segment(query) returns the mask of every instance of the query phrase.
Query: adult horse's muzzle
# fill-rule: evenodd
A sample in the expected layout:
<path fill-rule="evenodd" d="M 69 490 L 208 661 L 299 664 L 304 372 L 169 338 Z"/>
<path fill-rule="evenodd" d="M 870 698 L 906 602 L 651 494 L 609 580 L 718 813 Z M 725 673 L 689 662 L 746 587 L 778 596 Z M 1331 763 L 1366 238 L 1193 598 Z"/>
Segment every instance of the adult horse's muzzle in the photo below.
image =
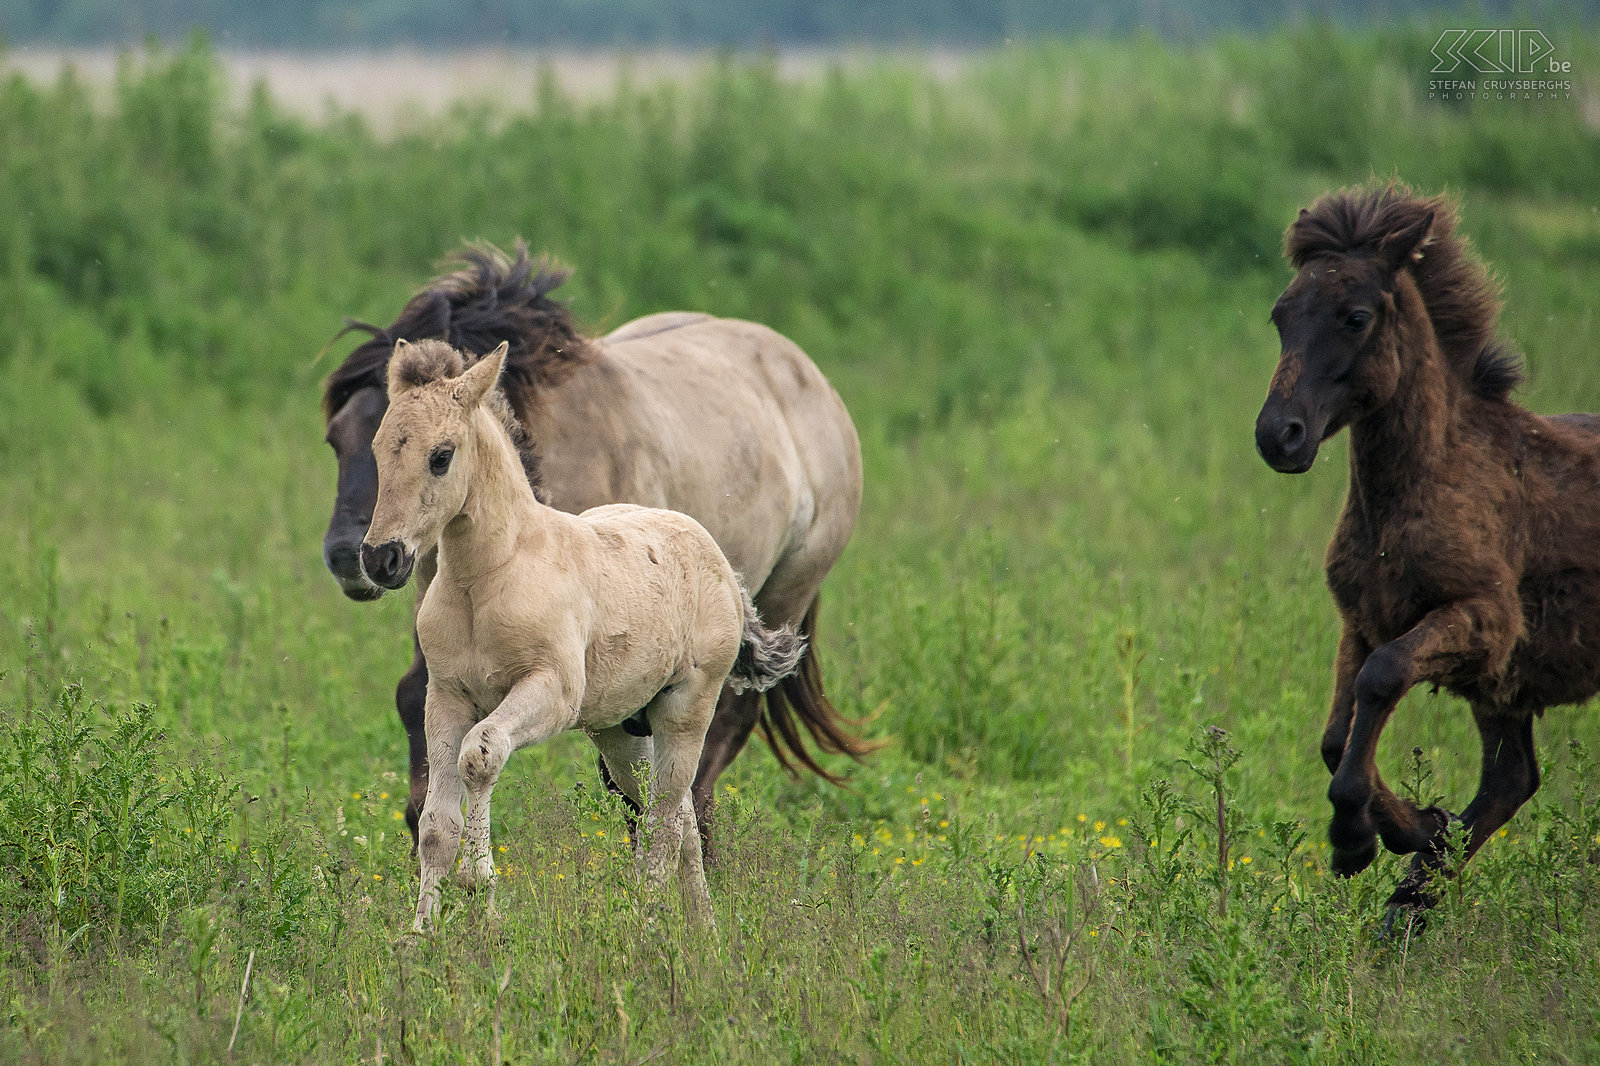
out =
<path fill-rule="evenodd" d="M 410 578 L 415 563 L 416 553 L 408 550 L 401 540 L 391 540 L 376 546 L 363 541 L 360 552 L 361 568 L 368 580 L 381 589 L 397 590 L 403 587 Z"/>
<path fill-rule="evenodd" d="M 361 602 L 368 602 L 380 598 L 385 590 L 372 583 L 363 571 L 361 560 L 362 543 L 359 533 L 355 538 L 343 537 L 334 537 L 331 529 L 329 535 L 324 539 L 323 554 L 325 565 L 338 582 L 341 589 L 348 598 Z"/>

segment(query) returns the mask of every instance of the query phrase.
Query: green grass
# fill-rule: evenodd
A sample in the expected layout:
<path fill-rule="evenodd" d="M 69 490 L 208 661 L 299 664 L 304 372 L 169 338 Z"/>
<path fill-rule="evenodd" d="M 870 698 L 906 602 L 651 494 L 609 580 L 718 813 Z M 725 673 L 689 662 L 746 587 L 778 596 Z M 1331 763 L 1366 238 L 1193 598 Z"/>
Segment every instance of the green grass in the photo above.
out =
<path fill-rule="evenodd" d="M 107 112 L 77 86 L 0 85 L 0 336 L 0 527 L 13 533 L 0 577 L 0 1058 L 24 1061 L 212 1061 L 226 1056 L 247 963 L 252 975 L 233 1050 L 239 1061 L 486 1062 L 495 1042 L 510 1062 L 990 1061 L 1583 1062 L 1600 1055 L 1598 811 L 1588 751 L 1600 748 L 1596 707 L 1555 709 L 1538 727 L 1546 787 L 1450 888 L 1420 936 L 1373 936 L 1401 863 L 1389 855 L 1349 883 L 1328 876 L 1320 737 L 1337 627 L 1319 564 L 1345 482 L 1342 440 L 1303 478 L 1275 476 L 1253 455 L 1252 422 L 1277 353 L 1266 312 L 1284 281 L 1276 234 L 1316 192 L 1378 173 L 1461 194 L 1465 227 L 1507 282 L 1506 330 L 1528 353 L 1535 410 L 1597 409 L 1600 142 L 1577 103 L 1539 110 L 1440 107 L 1423 100 L 1428 40 L 1300 35 L 1175 49 L 1149 41 L 1045 45 L 994 53 L 954 85 L 893 66 L 786 87 L 759 64 L 582 108 L 552 93 L 502 114 L 466 112 L 384 141 L 347 115 L 310 127 L 257 99 L 228 111 L 203 49 L 130 70 Z M 416 886 L 401 810 L 405 753 L 391 688 L 409 660 L 410 597 L 357 606 L 341 597 L 318 557 L 335 475 L 317 411 L 317 382 L 344 349 L 314 358 L 345 315 L 384 322 L 459 238 L 522 236 L 575 264 L 573 308 L 596 329 L 673 306 L 758 318 L 794 336 L 834 379 L 861 428 L 868 492 L 856 538 L 825 589 L 821 654 L 834 698 L 889 745 L 844 790 L 784 777 L 757 744 L 722 779 L 714 937 L 682 931 L 675 902 L 642 898 L 581 737 L 518 753 L 497 793 L 498 913 L 453 896 L 438 940 L 404 948 Z M 1477 737 L 1460 702 L 1415 692 L 1384 738 L 1386 776 L 1459 808 L 1476 783 Z M 1563 41 L 1588 94 L 1600 52 Z M 1231 868 L 1218 868 L 1217 783 Z M 1065 984 L 1040 980 L 1056 943 Z"/>

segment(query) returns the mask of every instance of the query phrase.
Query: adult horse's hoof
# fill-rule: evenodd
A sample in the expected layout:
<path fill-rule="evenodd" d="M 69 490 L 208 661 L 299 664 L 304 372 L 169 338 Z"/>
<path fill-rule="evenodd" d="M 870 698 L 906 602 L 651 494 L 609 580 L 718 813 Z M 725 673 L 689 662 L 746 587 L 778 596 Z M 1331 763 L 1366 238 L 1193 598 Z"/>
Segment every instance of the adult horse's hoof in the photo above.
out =
<path fill-rule="evenodd" d="M 1335 848 L 1332 855 L 1331 866 L 1334 873 L 1341 877 L 1350 877 L 1363 870 L 1372 863 L 1377 853 L 1377 840 L 1368 841 L 1364 846 L 1351 850 Z"/>

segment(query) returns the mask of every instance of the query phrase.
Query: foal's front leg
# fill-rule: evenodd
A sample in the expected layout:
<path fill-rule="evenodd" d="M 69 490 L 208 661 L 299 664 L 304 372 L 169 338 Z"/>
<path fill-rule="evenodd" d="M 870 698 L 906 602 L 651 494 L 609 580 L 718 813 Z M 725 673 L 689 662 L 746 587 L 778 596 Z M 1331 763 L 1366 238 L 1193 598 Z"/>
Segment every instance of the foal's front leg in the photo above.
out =
<path fill-rule="evenodd" d="M 468 810 L 466 825 L 467 863 L 459 875 L 464 886 L 491 886 L 495 875 L 490 842 L 490 802 L 494 786 L 513 750 L 548 739 L 570 727 L 577 717 L 578 699 L 554 671 L 542 671 L 529 674 L 511 688 L 496 710 L 472 727 L 462 739 L 458 758 L 451 760 L 467 792 Z"/>
<path fill-rule="evenodd" d="M 425 800 L 418 824 L 421 879 L 414 929 L 418 933 L 428 932 L 439 906 L 441 882 L 456 858 L 462 833 L 461 808 L 463 789 L 456 762 L 462 739 L 473 726 L 476 709 L 456 688 L 430 679 L 427 692 L 425 718 L 429 761 L 432 767 Z"/>
<path fill-rule="evenodd" d="M 1347 745 L 1355 709 L 1355 683 L 1361 667 L 1373 650 L 1350 623 L 1346 621 L 1341 636 L 1336 659 L 1334 692 L 1321 743 L 1321 754 L 1330 775 L 1337 771 Z"/>
<path fill-rule="evenodd" d="M 1367 867 L 1375 856 L 1378 835 L 1389 850 L 1403 854 L 1429 847 L 1448 822 L 1448 813 L 1436 807 L 1423 810 L 1393 794 L 1382 780 L 1376 765 L 1376 743 L 1400 699 L 1419 681 L 1444 674 L 1465 662 L 1482 663 L 1488 672 L 1502 668 L 1520 620 L 1512 581 L 1513 606 L 1488 598 L 1458 601 L 1430 612 L 1407 633 L 1373 651 L 1361 666 L 1354 683 L 1355 707 L 1347 741 L 1327 792 L 1335 812 L 1330 827 L 1334 872 L 1347 877 Z"/>

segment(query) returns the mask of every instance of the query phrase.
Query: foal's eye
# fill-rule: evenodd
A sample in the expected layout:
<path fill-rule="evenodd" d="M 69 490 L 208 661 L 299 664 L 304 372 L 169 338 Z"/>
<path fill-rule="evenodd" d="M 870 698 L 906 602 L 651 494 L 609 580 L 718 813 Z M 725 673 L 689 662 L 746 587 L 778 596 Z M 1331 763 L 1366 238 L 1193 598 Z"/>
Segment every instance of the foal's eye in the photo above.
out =
<path fill-rule="evenodd" d="M 1355 310 L 1348 315 L 1344 322 L 1345 328 L 1354 333 L 1362 331 L 1371 322 L 1372 314 L 1367 310 Z"/>
<path fill-rule="evenodd" d="M 441 445 L 433 450 L 429 456 L 429 467 L 431 475 L 441 477 L 448 473 L 455 449 L 450 445 Z"/>

